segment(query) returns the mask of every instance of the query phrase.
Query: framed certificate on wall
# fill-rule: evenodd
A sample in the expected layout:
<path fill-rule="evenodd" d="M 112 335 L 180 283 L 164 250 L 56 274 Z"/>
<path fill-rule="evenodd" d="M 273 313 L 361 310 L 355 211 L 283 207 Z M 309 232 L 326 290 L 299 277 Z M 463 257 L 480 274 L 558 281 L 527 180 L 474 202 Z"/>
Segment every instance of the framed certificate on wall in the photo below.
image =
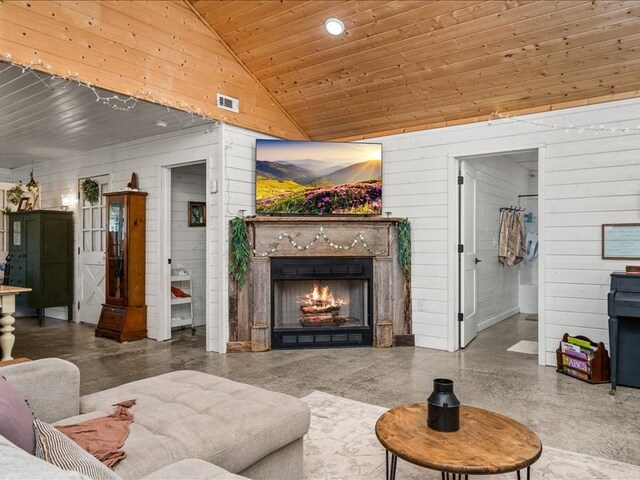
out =
<path fill-rule="evenodd" d="M 640 259 L 640 223 L 630 223 L 626 224 L 602 224 L 602 259 L 608 259 L 633 260 Z"/>

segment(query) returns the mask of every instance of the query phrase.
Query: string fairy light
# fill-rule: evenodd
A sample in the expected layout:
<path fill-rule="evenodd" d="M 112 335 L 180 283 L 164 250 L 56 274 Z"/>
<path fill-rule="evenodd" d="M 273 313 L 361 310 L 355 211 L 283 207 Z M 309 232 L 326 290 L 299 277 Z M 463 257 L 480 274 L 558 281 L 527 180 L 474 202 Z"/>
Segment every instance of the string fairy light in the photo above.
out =
<path fill-rule="evenodd" d="M 23 74 L 29 74 L 33 76 L 48 88 L 53 88 L 52 82 L 59 80 L 65 82 L 54 86 L 62 88 L 66 88 L 72 85 L 83 87 L 91 91 L 95 96 L 95 101 L 115 110 L 122 111 L 129 111 L 135 108 L 140 100 L 146 100 L 166 108 L 168 112 L 173 113 L 180 123 L 186 123 L 176 114 L 175 108 L 191 116 L 190 123 L 194 122 L 196 116 L 209 120 L 217 120 L 212 114 L 203 112 L 200 108 L 195 108 L 185 102 L 178 103 L 166 98 L 157 98 L 150 90 L 140 89 L 135 94 L 106 94 L 92 84 L 81 79 L 78 73 L 68 71 L 66 75 L 54 72 L 51 65 L 40 59 L 31 60 L 28 64 L 19 63 L 14 61 L 11 54 L 0 52 L 0 61 L 17 68 L 21 69 Z"/>
<path fill-rule="evenodd" d="M 569 133 L 569 131 L 575 131 L 579 133 L 588 132 L 592 132 L 596 135 L 603 133 L 619 133 L 640 132 L 640 125 L 633 127 L 610 127 L 602 124 L 580 125 L 564 125 L 547 123 L 539 121 L 526 120 L 521 117 L 513 116 L 496 111 L 491 114 L 488 120 L 488 124 L 491 125 L 493 121 L 500 120 L 507 120 L 513 122 L 534 126 L 540 128 L 553 129 L 555 130 L 560 129 L 565 131 L 565 133 Z"/>
<path fill-rule="evenodd" d="M 367 244 L 364 235 L 360 232 L 355 235 L 351 243 L 341 244 L 335 243 L 325 234 L 324 227 L 320 227 L 319 231 L 311 242 L 305 245 L 300 244 L 295 240 L 295 236 L 286 232 L 279 232 L 277 239 L 279 241 L 272 243 L 273 246 L 265 252 L 258 252 L 251 245 L 254 255 L 261 257 L 266 257 L 271 255 L 278 250 L 283 239 L 287 239 L 291 246 L 299 251 L 305 251 L 313 248 L 318 240 L 322 239 L 331 247 L 337 250 L 349 250 L 360 244 L 366 251 L 375 256 L 386 254 L 386 250 L 380 251 L 376 251 L 370 248 Z"/>

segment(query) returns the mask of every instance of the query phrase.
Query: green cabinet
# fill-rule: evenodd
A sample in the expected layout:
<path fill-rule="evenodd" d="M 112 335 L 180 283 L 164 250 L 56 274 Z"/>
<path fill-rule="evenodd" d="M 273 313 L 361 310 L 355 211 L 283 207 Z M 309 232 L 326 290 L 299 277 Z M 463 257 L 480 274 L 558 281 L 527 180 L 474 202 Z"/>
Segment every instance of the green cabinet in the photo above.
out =
<path fill-rule="evenodd" d="M 72 321 L 73 307 L 73 212 L 38 210 L 36 211 L 14 212 L 9 214 L 9 285 L 32 288 L 31 292 L 25 293 L 16 297 L 17 305 L 36 309 L 39 317 L 40 325 L 44 325 L 44 308 L 67 305 L 68 311 L 68 320 Z"/>

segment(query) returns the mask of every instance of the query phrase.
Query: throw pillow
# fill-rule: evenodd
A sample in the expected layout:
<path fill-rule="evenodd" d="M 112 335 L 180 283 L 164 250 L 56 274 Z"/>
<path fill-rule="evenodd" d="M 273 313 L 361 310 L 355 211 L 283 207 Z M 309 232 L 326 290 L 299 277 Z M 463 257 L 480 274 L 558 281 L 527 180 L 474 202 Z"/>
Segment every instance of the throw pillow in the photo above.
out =
<path fill-rule="evenodd" d="M 15 445 L 33 455 L 35 451 L 35 441 L 33 427 L 33 416 L 26 402 L 4 377 L 0 377 L 0 434 Z"/>
<path fill-rule="evenodd" d="M 64 470 L 78 472 L 94 480 L 119 480 L 119 477 L 86 451 L 54 427 L 38 419 L 34 419 L 33 424 L 36 440 L 36 456 Z"/>

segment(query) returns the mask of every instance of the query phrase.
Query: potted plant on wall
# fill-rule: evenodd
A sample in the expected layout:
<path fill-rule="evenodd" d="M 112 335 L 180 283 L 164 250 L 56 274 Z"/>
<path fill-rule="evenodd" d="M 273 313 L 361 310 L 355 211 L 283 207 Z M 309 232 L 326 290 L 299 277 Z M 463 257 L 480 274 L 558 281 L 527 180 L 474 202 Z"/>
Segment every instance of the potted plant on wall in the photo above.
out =
<path fill-rule="evenodd" d="M 98 183 L 94 180 L 90 178 L 86 178 L 81 182 L 80 186 L 83 199 L 93 205 L 98 201 L 99 197 L 99 187 Z"/>

